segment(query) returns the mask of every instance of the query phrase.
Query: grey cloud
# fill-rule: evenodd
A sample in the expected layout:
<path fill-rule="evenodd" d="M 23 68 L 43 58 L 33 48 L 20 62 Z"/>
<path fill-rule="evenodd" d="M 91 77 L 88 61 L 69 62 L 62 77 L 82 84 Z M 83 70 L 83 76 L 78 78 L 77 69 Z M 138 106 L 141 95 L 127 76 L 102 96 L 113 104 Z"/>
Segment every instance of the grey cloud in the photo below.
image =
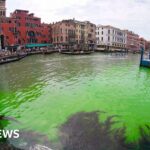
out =
<path fill-rule="evenodd" d="M 63 19 L 74 18 L 81 20 L 89 20 L 94 23 L 97 24 L 108 24 L 119 27 L 123 29 L 127 29 L 132 30 L 137 33 L 146 38 L 146 39 L 150 39 L 150 32 L 149 28 L 150 20 L 150 12 L 149 14 L 150 6 L 150 1 L 148 0 L 84 0 L 84 3 L 80 4 L 78 0 L 77 4 L 77 0 L 72 0 L 71 2 L 73 3 L 66 3 L 70 1 L 66 0 L 61 0 L 62 6 L 58 7 L 54 6 L 59 4 L 59 0 L 57 0 L 56 5 L 55 2 L 51 0 L 46 0 L 44 1 L 48 3 L 42 3 L 40 7 L 37 6 L 39 6 L 41 1 L 36 0 L 24 1 L 19 2 L 19 5 L 16 4 L 15 1 L 19 1 L 21 0 L 14 0 L 13 8 L 14 7 L 25 7 L 32 11 L 37 15 L 42 18 L 43 21 L 50 22 L 58 21 Z M 7 0 L 10 1 L 12 0 Z"/>
<path fill-rule="evenodd" d="M 68 7 L 63 8 L 59 10 L 56 14 L 58 16 L 60 15 L 64 17 L 62 18 L 68 17 L 74 18 L 73 17 L 80 19 L 86 20 L 90 20 L 95 23 L 98 24 L 108 24 L 112 25 L 125 29 L 133 30 L 135 32 L 148 39 L 150 39 L 150 29 L 149 31 L 150 17 L 149 10 L 150 4 L 150 0 L 149 2 L 145 0 L 135 0 L 131 2 L 131 0 L 122 1 L 118 0 L 114 0 L 112 3 L 112 0 L 92 0 L 87 2 L 85 6 L 80 6 L 79 4 Z"/>

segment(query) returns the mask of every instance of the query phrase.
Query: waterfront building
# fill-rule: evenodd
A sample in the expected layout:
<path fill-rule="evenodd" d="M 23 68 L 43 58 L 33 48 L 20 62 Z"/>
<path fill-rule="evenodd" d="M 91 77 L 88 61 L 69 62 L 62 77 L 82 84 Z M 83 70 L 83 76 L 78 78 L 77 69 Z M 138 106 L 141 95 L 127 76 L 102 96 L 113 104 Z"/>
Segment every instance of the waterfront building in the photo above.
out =
<path fill-rule="evenodd" d="M 52 40 L 54 45 L 60 47 L 68 47 L 70 45 L 74 45 L 76 43 L 75 28 L 75 24 L 73 20 L 63 20 L 59 22 L 57 22 L 52 24 Z"/>
<path fill-rule="evenodd" d="M 127 36 L 125 31 L 115 27 L 108 25 L 106 26 L 102 25 L 98 25 L 96 29 L 97 46 L 97 49 L 100 50 L 111 50 L 113 51 L 118 50 L 122 50 L 126 49 L 127 38 L 126 38 Z"/>
<path fill-rule="evenodd" d="M 125 30 L 125 31 L 127 35 L 127 47 L 128 51 L 133 52 L 139 52 L 140 48 L 140 44 L 139 39 L 140 38 L 139 35 L 134 33 L 134 32 L 127 30 Z"/>
<path fill-rule="evenodd" d="M 87 43 L 89 48 L 90 48 L 94 49 L 96 45 L 96 25 L 88 21 L 85 21 L 85 27 L 86 25 L 85 32 L 85 43 Z"/>
<path fill-rule="evenodd" d="M 1 19 L 5 17 L 6 15 L 6 0 L 0 0 L 0 25 L 1 23 Z M 0 50 L 4 48 L 4 35 L 3 37 L 1 26 L 0 27 Z"/>
<path fill-rule="evenodd" d="M 90 48 L 94 48 L 96 43 L 96 25 L 88 21 L 80 21 L 74 20 L 74 21 L 76 25 L 76 41 L 78 45 L 83 45 L 83 44 L 89 47 Z"/>
<path fill-rule="evenodd" d="M 3 41 L 4 45 L 6 46 L 10 45 L 8 46 L 15 44 L 15 39 L 16 41 L 15 36 L 16 38 L 15 33 L 16 30 L 15 25 L 15 18 L 3 17 L 5 18 L 1 18 L 0 22 L 1 21 L 0 27 L 1 29 L 1 36 L 2 34 L 5 39 Z"/>
<path fill-rule="evenodd" d="M 58 46 L 62 46 L 69 45 L 69 43 L 71 43 L 76 47 L 80 47 L 80 45 L 85 44 L 89 46 L 90 47 L 94 47 L 94 46 L 96 42 L 96 35 L 95 33 L 96 29 L 96 25 L 93 24 L 88 21 L 83 22 L 75 20 L 76 19 L 70 19 L 68 20 L 63 20 L 59 22 L 54 23 L 52 26 L 52 32 L 53 44 L 57 45 Z"/>
<path fill-rule="evenodd" d="M 86 24 L 85 23 L 80 21 L 74 20 L 75 24 L 75 28 L 76 28 L 75 32 L 76 36 L 76 43 L 79 45 L 85 43 L 85 36 Z"/>
<path fill-rule="evenodd" d="M 24 45 L 28 43 L 51 43 L 51 26 L 52 25 L 48 24 L 41 23 L 41 18 L 35 17 L 33 13 L 29 13 L 29 11 L 25 10 L 15 10 L 14 12 L 10 14 L 10 17 L 5 17 L 1 18 L 1 22 L 0 26 L 2 35 L 3 34 L 5 43 L 4 41 L 6 47 L 18 45 Z"/>

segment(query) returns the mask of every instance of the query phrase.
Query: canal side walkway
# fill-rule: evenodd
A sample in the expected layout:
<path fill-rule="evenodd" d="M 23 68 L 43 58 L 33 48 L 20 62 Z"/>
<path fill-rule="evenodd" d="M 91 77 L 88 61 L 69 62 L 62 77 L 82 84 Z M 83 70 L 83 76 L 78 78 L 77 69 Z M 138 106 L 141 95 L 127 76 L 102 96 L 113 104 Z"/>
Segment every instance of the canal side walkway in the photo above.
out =
<path fill-rule="evenodd" d="M 3 52 L 0 53 L 0 65 L 13 62 L 15 61 L 19 61 L 24 58 L 31 55 L 42 54 L 50 54 L 55 53 L 60 51 L 56 50 L 50 50 L 42 51 L 44 50 L 39 50 L 37 51 L 31 51 L 17 52 L 19 53 L 14 52 L 12 53 L 7 51 Z"/>
<path fill-rule="evenodd" d="M 91 54 L 95 52 L 99 52 L 95 50 L 96 51 L 74 51 L 64 50 L 52 49 L 50 50 L 44 49 L 42 50 L 27 50 L 19 52 L 15 52 L 5 51 L 0 52 L 0 65 L 13 62 L 18 61 L 19 61 L 24 58 L 28 56 L 33 55 L 41 54 L 46 55 L 56 53 L 64 54 L 69 55 L 84 55 Z M 109 51 L 109 53 L 115 53 L 110 51 Z M 123 54 L 125 53 L 123 52 L 122 52 Z M 98 51 L 101 52 L 103 51 Z M 108 54 L 108 51 L 107 52 Z"/>

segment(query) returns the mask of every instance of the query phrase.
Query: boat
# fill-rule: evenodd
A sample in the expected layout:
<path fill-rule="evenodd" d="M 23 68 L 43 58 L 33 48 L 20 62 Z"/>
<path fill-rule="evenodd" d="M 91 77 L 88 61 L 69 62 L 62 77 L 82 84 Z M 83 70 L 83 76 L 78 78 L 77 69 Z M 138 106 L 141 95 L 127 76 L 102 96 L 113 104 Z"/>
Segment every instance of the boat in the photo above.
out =
<path fill-rule="evenodd" d="M 47 55 L 48 54 L 56 53 L 60 51 L 58 50 L 46 50 L 48 51 L 44 51 L 43 54 Z"/>
<path fill-rule="evenodd" d="M 18 61 L 22 58 L 16 57 L 13 58 L 1 59 L 0 61 L 0 65 L 13 62 Z"/>
<path fill-rule="evenodd" d="M 28 55 L 26 54 L 21 54 L 18 56 L 20 60 L 21 59 L 22 59 L 26 57 Z"/>
<path fill-rule="evenodd" d="M 64 51 L 60 52 L 61 54 L 74 55 L 88 55 L 92 53 L 92 51 L 81 51 L 67 52 L 62 52 Z"/>
<path fill-rule="evenodd" d="M 146 60 L 143 59 L 140 65 L 141 66 L 145 67 L 149 67 L 150 69 L 150 60 L 144 59 Z"/>
<path fill-rule="evenodd" d="M 7 57 L 4 57 L 0 59 L 0 65 L 13 62 L 18 61 L 22 59 L 28 55 L 26 54 L 21 54 L 19 55 Z"/>
<path fill-rule="evenodd" d="M 42 51 L 31 51 L 26 53 L 28 54 L 26 55 L 31 55 L 42 54 L 44 52 Z"/>
<path fill-rule="evenodd" d="M 150 52 L 149 55 L 149 59 L 144 59 L 144 49 L 145 48 L 141 47 L 141 53 L 140 66 L 145 67 L 146 67 L 150 68 Z"/>

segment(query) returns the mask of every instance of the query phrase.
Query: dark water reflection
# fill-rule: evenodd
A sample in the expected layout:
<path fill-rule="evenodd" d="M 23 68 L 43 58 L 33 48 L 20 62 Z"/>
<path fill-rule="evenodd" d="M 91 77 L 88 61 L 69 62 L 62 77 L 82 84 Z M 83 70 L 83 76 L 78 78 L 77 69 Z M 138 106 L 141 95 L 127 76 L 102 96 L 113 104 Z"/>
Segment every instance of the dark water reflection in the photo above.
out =
<path fill-rule="evenodd" d="M 99 119 L 99 112 L 93 112 L 89 113 L 83 112 L 82 113 L 78 113 L 73 116 L 63 125 L 62 126 L 60 130 L 61 132 L 61 137 L 60 135 L 61 142 L 63 146 L 63 150 L 149 150 L 150 148 L 150 128 L 149 126 L 145 126 L 147 129 L 149 134 L 146 134 L 142 128 L 139 128 L 141 134 L 141 138 L 138 142 L 132 143 L 126 143 L 125 136 L 125 128 L 122 128 L 114 130 L 111 129 L 112 124 L 114 124 L 113 117 L 108 117 L 105 122 L 100 122 Z"/>
<path fill-rule="evenodd" d="M 16 140 L 17 139 L 10 139 L 8 140 L 6 139 L 0 142 L 0 150 L 31 150 L 29 149 L 49 150 L 53 149 L 54 150 L 149 150 L 150 148 L 150 126 L 146 125 L 144 126 L 147 130 L 146 134 L 143 128 L 139 127 L 141 137 L 138 142 L 132 143 L 126 143 L 125 132 L 126 128 L 114 129 L 111 128 L 113 124 L 117 124 L 117 122 L 113 121 L 113 117 L 114 118 L 119 116 L 111 116 L 107 118 L 104 122 L 100 122 L 99 120 L 100 112 L 81 112 L 72 116 L 60 127 L 59 132 L 59 137 L 58 141 L 53 142 L 48 139 L 47 136 L 38 133 L 33 131 L 29 131 L 23 130 L 20 133 L 20 138 Z M 3 129 L 2 123 L 1 122 L 7 119 L 7 123 L 10 121 L 15 121 L 14 119 L 6 118 L 8 117 L 1 116 L 0 124 L 0 128 Z"/>

